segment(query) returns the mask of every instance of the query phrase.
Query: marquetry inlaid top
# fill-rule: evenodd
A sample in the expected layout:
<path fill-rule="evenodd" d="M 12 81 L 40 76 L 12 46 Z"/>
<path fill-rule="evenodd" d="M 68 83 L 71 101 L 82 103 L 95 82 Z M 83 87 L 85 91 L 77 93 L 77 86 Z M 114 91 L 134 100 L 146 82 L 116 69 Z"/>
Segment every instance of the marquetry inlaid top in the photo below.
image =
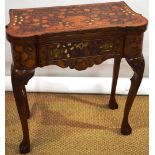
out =
<path fill-rule="evenodd" d="M 49 33 L 53 33 L 66 32 L 84 30 L 112 28 L 116 28 L 120 27 L 122 28 L 139 27 L 147 25 L 147 21 L 144 17 L 139 14 L 135 13 L 131 8 L 129 8 L 125 2 L 112 2 L 108 3 L 101 3 L 95 4 L 77 5 L 69 6 L 51 7 L 37 8 L 21 9 L 10 9 L 10 22 L 7 28 L 7 34 L 11 36 L 18 37 L 27 37 L 31 36 L 44 34 Z"/>

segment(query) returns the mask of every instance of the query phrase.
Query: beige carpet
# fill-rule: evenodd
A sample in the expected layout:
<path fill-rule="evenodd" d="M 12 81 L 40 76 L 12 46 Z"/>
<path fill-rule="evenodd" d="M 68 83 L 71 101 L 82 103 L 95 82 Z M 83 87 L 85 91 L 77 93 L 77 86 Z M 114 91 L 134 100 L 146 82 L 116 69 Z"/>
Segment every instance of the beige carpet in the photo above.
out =
<path fill-rule="evenodd" d="M 28 122 L 29 122 L 29 126 L 31 143 L 31 153 L 29 154 L 36 155 L 148 155 L 148 96 L 137 96 L 131 111 L 130 116 L 130 121 L 133 128 L 133 133 L 129 136 L 125 136 L 121 135 L 119 129 L 121 124 L 126 96 L 117 96 L 117 100 L 119 105 L 119 109 L 113 111 L 113 110 L 108 109 L 107 104 L 109 99 L 109 95 L 92 95 L 70 94 L 62 94 L 40 93 L 28 93 L 28 96 L 31 113 L 31 117 Z M 21 128 L 12 92 L 7 92 L 6 95 L 6 155 L 14 155 L 18 154 L 18 146 L 21 140 L 22 136 L 21 132 Z"/>

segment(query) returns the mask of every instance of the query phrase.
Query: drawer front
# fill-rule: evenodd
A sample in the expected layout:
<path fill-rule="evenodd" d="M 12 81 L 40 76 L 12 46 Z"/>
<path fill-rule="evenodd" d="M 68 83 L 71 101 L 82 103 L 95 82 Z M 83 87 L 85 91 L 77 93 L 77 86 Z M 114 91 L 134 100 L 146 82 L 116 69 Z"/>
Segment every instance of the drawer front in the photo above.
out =
<path fill-rule="evenodd" d="M 47 46 L 47 51 L 49 62 L 50 60 L 67 59 L 74 58 L 85 57 L 90 56 L 101 55 L 106 52 L 107 53 L 113 53 L 113 43 L 111 42 L 103 42 L 102 40 L 88 41 L 84 40 L 86 41 L 81 41 L 60 43 L 55 43 L 51 45 Z"/>
<path fill-rule="evenodd" d="M 113 57 L 117 54 L 122 54 L 123 41 L 123 37 L 121 37 L 117 39 L 112 38 L 108 37 L 110 38 L 95 39 L 91 40 L 81 40 L 69 41 L 71 40 L 66 41 L 62 41 L 51 43 L 46 45 L 42 45 L 39 49 L 40 49 L 39 60 L 40 66 L 44 66 L 46 65 L 53 64 L 53 62 L 61 60 L 65 60 L 67 61 L 73 59 L 78 59 L 91 57 L 104 56 L 109 56 Z"/>

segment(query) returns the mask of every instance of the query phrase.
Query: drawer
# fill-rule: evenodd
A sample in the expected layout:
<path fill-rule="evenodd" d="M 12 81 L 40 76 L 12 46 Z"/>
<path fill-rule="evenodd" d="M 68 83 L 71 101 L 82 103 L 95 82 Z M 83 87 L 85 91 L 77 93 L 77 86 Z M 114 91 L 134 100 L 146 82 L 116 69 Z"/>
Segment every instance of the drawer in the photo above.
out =
<path fill-rule="evenodd" d="M 122 54 L 123 42 L 123 37 L 121 37 L 117 39 L 115 39 L 111 37 L 107 37 L 105 38 L 98 39 L 94 39 L 88 40 L 89 39 L 70 41 L 72 40 L 64 41 L 59 41 L 48 44 L 43 45 L 38 49 L 40 49 L 39 54 L 39 60 L 40 66 L 48 65 L 49 64 L 53 64 L 53 62 L 60 60 L 66 60 L 83 58 L 101 56 L 105 56 L 109 55 L 113 57 L 117 54 Z"/>

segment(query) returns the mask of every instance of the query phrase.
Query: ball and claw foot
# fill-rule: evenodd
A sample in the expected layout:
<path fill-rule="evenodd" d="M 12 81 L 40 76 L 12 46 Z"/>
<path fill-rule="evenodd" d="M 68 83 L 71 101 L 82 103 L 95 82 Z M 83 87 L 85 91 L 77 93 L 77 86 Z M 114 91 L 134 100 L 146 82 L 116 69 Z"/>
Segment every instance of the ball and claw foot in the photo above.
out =
<path fill-rule="evenodd" d="M 19 147 L 19 150 L 21 154 L 26 154 L 30 152 L 30 144 L 26 143 L 27 142 L 22 141 Z"/>
<path fill-rule="evenodd" d="M 113 110 L 118 109 L 118 105 L 116 101 L 117 100 L 110 100 L 109 103 L 109 108 Z"/>
<path fill-rule="evenodd" d="M 130 125 L 128 124 L 121 127 L 121 134 L 124 135 L 130 135 L 132 133 L 132 129 Z"/>

